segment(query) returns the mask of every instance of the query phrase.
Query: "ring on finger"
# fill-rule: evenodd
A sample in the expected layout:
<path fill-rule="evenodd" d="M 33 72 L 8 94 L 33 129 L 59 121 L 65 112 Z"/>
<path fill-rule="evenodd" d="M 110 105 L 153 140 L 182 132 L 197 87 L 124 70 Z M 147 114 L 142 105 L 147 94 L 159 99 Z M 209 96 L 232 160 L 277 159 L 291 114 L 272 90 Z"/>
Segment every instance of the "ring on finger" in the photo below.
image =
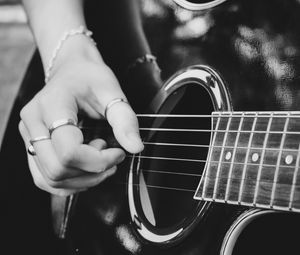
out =
<path fill-rule="evenodd" d="M 107 113 L 110 108 L 117 103 L 121 103 L 120 102 L 129 104 L 127 100 L 123 98 L 116 98 L 112 100 L 106 105 L 104 113 L 104 116 L 107 120 Z"/>
<path fill-rule="evenodd" d="M 33 144 L 40 141 L 47 140 L 51 139 L 49 135 L 44 135 L 46 136 L 39 136 L 29 140 L 30 144 L 27 149 L 27 151 L 31 156 L 35 156 L 36 154 L 35 150 L 33 146 Z"/>
<path fill-rule="evenodd" d="M 32 156 L 35 156 L 36 154 L 35 150 L 33 146 L 33 145 L 30 144 L 27 149 L 28 154 Z"/>
<path fill-rule="evenodd" d="M 32 145 L 36 142 L 46 140 L 48 140 L 52 138 L 48 135 L 44 135 L 46 136 L 41 136 L 34 138 L 30 140 L 30 144 Z"/>
<path fill-rule="evenodd" d="M 71 119 L 61 119 L 54 121 L 49 127 L 49 131 L 50 135 L 51 137 L 51 135 L 55 129 L 56 129 L 63 126 L 70 125 L 78 127 L 77 122 L 75 120 Z"/>

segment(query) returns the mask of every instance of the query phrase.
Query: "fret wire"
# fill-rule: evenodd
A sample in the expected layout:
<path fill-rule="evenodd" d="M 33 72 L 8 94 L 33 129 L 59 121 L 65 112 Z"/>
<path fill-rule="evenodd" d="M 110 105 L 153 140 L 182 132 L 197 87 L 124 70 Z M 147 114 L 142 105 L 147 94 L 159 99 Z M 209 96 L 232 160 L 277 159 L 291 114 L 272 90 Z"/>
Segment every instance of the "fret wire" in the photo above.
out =
<path fill-rule="evenodd" d="M 270 206 L 273 207 L 275 196 L 276 187 L 276 183 L 274 185 L 274 181 L 275 182 L 277 181 L 279 172 L 279 166 L 281 158 L 283 146 L 285 141 L 286 133 L 289 122 L 289 118 L 286 118 L 285 124 L 284 126 L 284 130 L 282 136 L 280 145 L 280 149 L 278 157 L 274 176 L 274 180 L 272 187 L 272 191 L 271 195 Z"/>
<path fill-rule="evenodd" d="M 217 163 L 228 164 L 241 165 L 245 166 L 246 165 L 255 166 L 259 166 L 259 164 L 252 163 L 234 162 L 233 163 L 221 160 L 222 161 L 211 161 L 204 159 L 195 159 L 177 158 L 161 157 L 145 156 L 140 156 L 135 158 L 144 159 L 164 160 L 177 161 L 182 161 L 200 163 L 204 163 L 208 162 L 213 163 L 219 164 Z M 279 165 L 279 167 L 284 168 L 291 169 L 295 168 L 293 166 L 285 165 Z M 277 167 L 277 165 L 263 164 L 263 167 Z M 128 158 L 134 158 L 133 156 L 129 155 L 125 156 Z"/>
<path fill-rule="evenodd" d="M 244 179 L 246 175 L 246 170 L 247 164 L 246 164 L 250 153 L 250 149 L 249 148 L 252 143 L 253 135 L 254 134 L 253 132 L 255 128 L 257 120 L 257 113 L 256 115 L 253 122 L 251 131 L 248 143 L 248 146 L 245 158 L 243 170 L 242 177 L 242 181 L 239 190 L 238 203 L 240 203 L 242 198 L 244 182 Z"/>
<path fill-rule="evenodd" d="M 233 152 L 231 160 L 231 163 L 228 176 L 229 176 L 228 180 L 227 181 L 225 195 L 225 201 L 229 200 L 228 199 L 229 193 L 228 195 L 230 188 L 230 178 L 232 174 L 234 164 L 233 166 L 233 164 L 236 152 L 238 141 L 241 133 L 240 133 L 244 118 L 244 115 L 241 116 L 243 117 L 241 117 L 238 129 L 238 131 L 233 148 Z"/>
<path fill-rule="evenodd" d="M 265 150 L 267 143 L 270 130 L 272 121 L 273 120 L 272 117 L 273 117 L 272 114 L 270 119 L 269 117 L 268 123 L 266 135 L 265 134 L 264 140 L 262 152 L 260 160 L 260 162 L 257 177 L 255 190 L 253 202 L 254 206 L 256 203 L 258 194 L 259 184 L 261 176 L 262 171 L 263 163 L 265 152 Z"/>
<path fill-rule="evenodd" d="M 189 144 L 173 143 L 169 143 L 143 142 L 146 145 L 153 145 L 162 146 L 166 146 L 191 147 L 210 148 L 210 145 L 194 144 Z M 228 149 L 232 149 L 236 148 L 237 149 L 247 149 L 250 147 L 243 146 L 226 146 L 223 148 Z M 270 148 L 266 147 L 265 150 L 278 151 L 281 149 L 279 148 Z M 298 151 L 297 149 L 283 149 L 283 151 L 295 152 L 299 152 Z M 259 147 L 251 147 L 249 148 L 253 150 L 260 150 L 263 148 Z M 220 145 L 215 145 L 214 148 L 222 148 L 222 146 Z"/>
<path fill-rule="evenodd" d="M 202 196 L 204 196 L 207 183 L 207 178 L 208 172 L 210 168 L 209 165 L 210 167 L 212 152 L 212 147 L 210 146 L 209 154 L 208 159 L 208 163 L 206 168 L 205 169 L 204 176 L 204 180 L 202 192 Z M 214 130 L 213 134 L 213 138 L 210 145 L 213 145 L 215 142 L 217 133 Z M 220 117 L 217 117 L 216 130 L 218 130 L 220 122 Z M 214 119 L 212 117 L 211 122 L 211 129 L 213 129 L 213 121 Z M 197 190 L 200 189 L 200 184 L 201 186 L 202 179 L 201 179 L 198 186 Z"/>
<path fill-rule="evenodd" d="M 299 170 L 300 153 L 300 144 L 299 144 L 297 157 L 295 165 L 295 171 L 293 177 L 292 189 L 291 190 L 290 199 L 289 208 L 292 209 L 293 202 L 295 194 L 295 189 L 296 185 L 297 177 Z"/>
<path fill-rule="evenodd" d="M 218 166 L 216 176 L 217 180 L 219 178 L 221 166 L 222 164 L 222 160 L 224 152 L 224 148 L 223 149 L 222 147 L 221 152 L 220 156 L 221 162 L 218 163 Z M 223 148 L 225 146 L 227 138 L 228 132 L 225 132 L 223 140 L 222 146 Z M 213 199 L 215 199 L 215 194 L 218 186 L 218 182 L 215 182 L 213 194 Z M 226 131 L 230 130 L 229 129 L 229 128 L 231 121 L 231 119 L 233 118 L 229 117 L 228 122 L 226 127 Z"/>

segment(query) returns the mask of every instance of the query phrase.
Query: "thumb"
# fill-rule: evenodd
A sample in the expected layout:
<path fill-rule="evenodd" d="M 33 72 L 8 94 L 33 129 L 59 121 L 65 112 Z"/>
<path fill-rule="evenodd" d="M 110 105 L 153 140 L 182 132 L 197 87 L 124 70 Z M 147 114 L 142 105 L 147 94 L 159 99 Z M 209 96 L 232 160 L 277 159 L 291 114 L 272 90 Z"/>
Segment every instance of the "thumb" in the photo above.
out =
<path fill-rule="evenodd" d="M 128 103 L 121 101 L 114 104 L 107 110 L 106 114 L 107 120 L 111 126 L 115 137 L 122 147 L 127 151 L 131 153 L 137 153 L 141 152 L 144 148 L 140 135 L 138 121 L 136 115 Z"/>

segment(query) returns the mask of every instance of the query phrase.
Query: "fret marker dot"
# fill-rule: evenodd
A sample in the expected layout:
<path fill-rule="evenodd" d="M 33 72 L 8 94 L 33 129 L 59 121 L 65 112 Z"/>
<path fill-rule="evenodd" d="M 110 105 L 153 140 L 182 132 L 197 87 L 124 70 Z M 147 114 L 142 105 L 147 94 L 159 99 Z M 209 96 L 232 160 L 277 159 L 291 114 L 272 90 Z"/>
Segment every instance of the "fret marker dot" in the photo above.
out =
<path fill-rule="evenodd" d="M 232 155 L 230 151 L 228 151 L 225 156 L 226 161 L 227 160 L 231 160 L 230 159 Z"/>
<path fill-rule="evenodd" d="M 257 153 L 253 153 L 252 156 L 252 161 L 254 162 L 258 161 L 259 158 L 259 154 Z"/>
<path fill-rule="evenodd" d="M 285 163 L 288 165 L 290 165 L 293 161 L 293 156 L 291 155 L 287 155 L 285 159 Z"/>

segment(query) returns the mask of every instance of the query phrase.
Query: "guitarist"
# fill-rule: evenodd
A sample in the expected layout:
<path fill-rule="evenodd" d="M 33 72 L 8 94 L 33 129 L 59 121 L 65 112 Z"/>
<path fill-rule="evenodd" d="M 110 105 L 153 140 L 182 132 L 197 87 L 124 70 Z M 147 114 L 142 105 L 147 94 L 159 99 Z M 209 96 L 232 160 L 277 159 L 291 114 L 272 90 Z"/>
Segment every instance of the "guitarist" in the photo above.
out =
<path fill-rule="evenodd" d="M 58 248 L 50 226 L 48 193 L 61 196 L 67 196 L 87 189 L 100 183 L 116 172 L 117 166 L 125 157 L 125 150 L 131 153 L 138 153 L 144 149 L 138 130 L 138 122 L 132 107 L 144 107 L 155 93 L 159 86 L 159 75 L 154 56 L 150 54 L 150 50 L 142 30 L 140 18 L 138 14 L 138 1 L 130 0 L 122 1 L 114 0 L 104 4 L 88 1 L 85 5 L 83 0 L 24 0 L 23 2 L 38 49 L 30 66 L 14 108 L 14 112 L 20 111 L 21 118 L 18 127 L 27 151 L 29 169 L 35 185 L 47 194 L 31 187 L 24 163 L 25 149 L 15 148 L 11 145 L 20 144 L 19 136 L 15 133 L 18 119 L 15 115 L 11 118 L 1 152 L 1 162 L 7 167 L 5 177 L 9 180 L 16 179 L 18 190 L 8 193 L 9 187 L 4 185 L 4 190 L 7 194 L 5 202 L 7 210 L 7 237 L 10 254 L 29 252 L 33 254 L 57 254 Z M 108 148 L 105 140 L 97 139 L 83 145 L 83 135 L 78 126 L 78 113 L 83 113 L 87 116 L 96 119 L 106 118 L 113 130 L 115 136 L 122 148 Z M 135 80 L 134 73 L 129 80 L 126 76 L 141 65 L 145 65 L 144 74 L 148 78 L 143 88 L 129 84 L 131 78 Z M 7 163 L 7 159 L 20 151 L 20 159 Z M 34 70 L 36 77 L 34 84 L 25 84 Z M 123 92 L 119 82 L 128 84 L 128 96 Z M 22 244 L 17 246 L 10 245 L 12 240 Z M 100 17 L 94 23 L 96 10 Z M 12 232 L 18 228 L 17 236 Z M 141 96 L 141 90 L 148 98 Z M 21 210 L 19 217 L 14 216 Z M 13 137 L 10 141 L 7 137 Z"/>

